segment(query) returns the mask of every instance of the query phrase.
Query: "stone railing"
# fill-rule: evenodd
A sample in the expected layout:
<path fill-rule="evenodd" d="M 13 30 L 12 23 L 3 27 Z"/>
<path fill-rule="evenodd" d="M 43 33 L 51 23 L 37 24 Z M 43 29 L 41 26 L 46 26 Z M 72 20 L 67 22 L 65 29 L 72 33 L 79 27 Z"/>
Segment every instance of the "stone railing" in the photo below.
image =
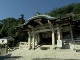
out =
<path fill-rule="evenodd" d="M 72 43 L 73 44 L 74 44 L 73 41 L 74 40 L 68 39 L 63 39 L 62 42 L 63 40 L 63 45 L 62 43 L 63 49 L 73 49 Z"/>
<path fill-rule="evenodd" d="M 74 49 L 76 50 L 80 50 L 80 38 L 75 38 L 74 41 Z"/>
<path fill-rule="evenodd" d="M 67 46 L 68 47 L 72 50 L 80 50 L 80 38 L 75 38 L 72 40 L 67 40 L 69 39 L 63 40 L 63 45 L 64 43 L 65 47 Z"/>

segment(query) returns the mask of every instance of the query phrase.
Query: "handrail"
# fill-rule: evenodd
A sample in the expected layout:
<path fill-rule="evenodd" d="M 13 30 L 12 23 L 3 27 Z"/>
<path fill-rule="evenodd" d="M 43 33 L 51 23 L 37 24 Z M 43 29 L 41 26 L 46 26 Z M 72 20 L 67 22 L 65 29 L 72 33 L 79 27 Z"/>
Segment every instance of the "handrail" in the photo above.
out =
<path fill-rule="evenodd" d="M 80 44 L 80 38 L 74 38 L 74 43 L 76 44 Z"/>

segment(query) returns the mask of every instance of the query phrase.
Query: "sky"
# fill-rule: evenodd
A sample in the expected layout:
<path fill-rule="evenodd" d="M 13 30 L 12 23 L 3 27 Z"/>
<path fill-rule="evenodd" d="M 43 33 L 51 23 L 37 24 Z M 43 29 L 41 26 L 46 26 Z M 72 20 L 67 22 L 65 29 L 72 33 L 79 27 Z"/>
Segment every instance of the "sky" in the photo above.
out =
<path fill-rule="evenodd" d="M 19 17 L 20 19 L 20 15 L 23 14 L 24 14 L 24 19 L 27 20 L 32 17 L 37 13 L 35 12 L 38 12 L 42 14 L 46 14 L 44 13 L 49 12 L 53 9 L 57 7 L 57 8 L 68 5 L 68 4 L 75 3 L 80 3 L 80 0 L 0 0 L 0 20 L 10 17 L 13 17 L 18 19 Z"/>

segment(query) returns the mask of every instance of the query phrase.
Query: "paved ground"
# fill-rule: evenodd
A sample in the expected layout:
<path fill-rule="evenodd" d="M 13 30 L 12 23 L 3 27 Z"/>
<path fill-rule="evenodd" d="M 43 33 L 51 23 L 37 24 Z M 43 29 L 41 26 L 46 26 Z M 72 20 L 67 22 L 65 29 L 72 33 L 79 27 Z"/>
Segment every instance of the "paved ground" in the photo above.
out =
<path fill-rule="evenodd" d="M 77 52 L 70 50 L 16 50 L 14 51 L 9 53 L 3 56 L 0 56 L 0 60 L 80 60 L 80 53 L 78 52 Z"/>

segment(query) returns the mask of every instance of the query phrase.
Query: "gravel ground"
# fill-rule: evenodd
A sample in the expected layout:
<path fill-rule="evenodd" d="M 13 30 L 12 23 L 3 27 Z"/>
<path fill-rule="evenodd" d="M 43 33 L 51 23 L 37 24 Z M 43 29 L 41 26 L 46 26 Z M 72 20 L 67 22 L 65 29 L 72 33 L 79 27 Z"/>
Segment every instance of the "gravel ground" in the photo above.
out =
<path fill-rule="evenodd" d="M 2 56 L 0 56 L 0 60 L 80 60 L 80 53 L 72 51 L 66 51 L 68 50 L 64 51 L 61 51 L 57 50 L 59 51 L 49 50 L 14 50 L 16 51 L 9 52 L 9 53 Z M 57 52 L 57 53 L 56 54 L 56 52 Z"/>

